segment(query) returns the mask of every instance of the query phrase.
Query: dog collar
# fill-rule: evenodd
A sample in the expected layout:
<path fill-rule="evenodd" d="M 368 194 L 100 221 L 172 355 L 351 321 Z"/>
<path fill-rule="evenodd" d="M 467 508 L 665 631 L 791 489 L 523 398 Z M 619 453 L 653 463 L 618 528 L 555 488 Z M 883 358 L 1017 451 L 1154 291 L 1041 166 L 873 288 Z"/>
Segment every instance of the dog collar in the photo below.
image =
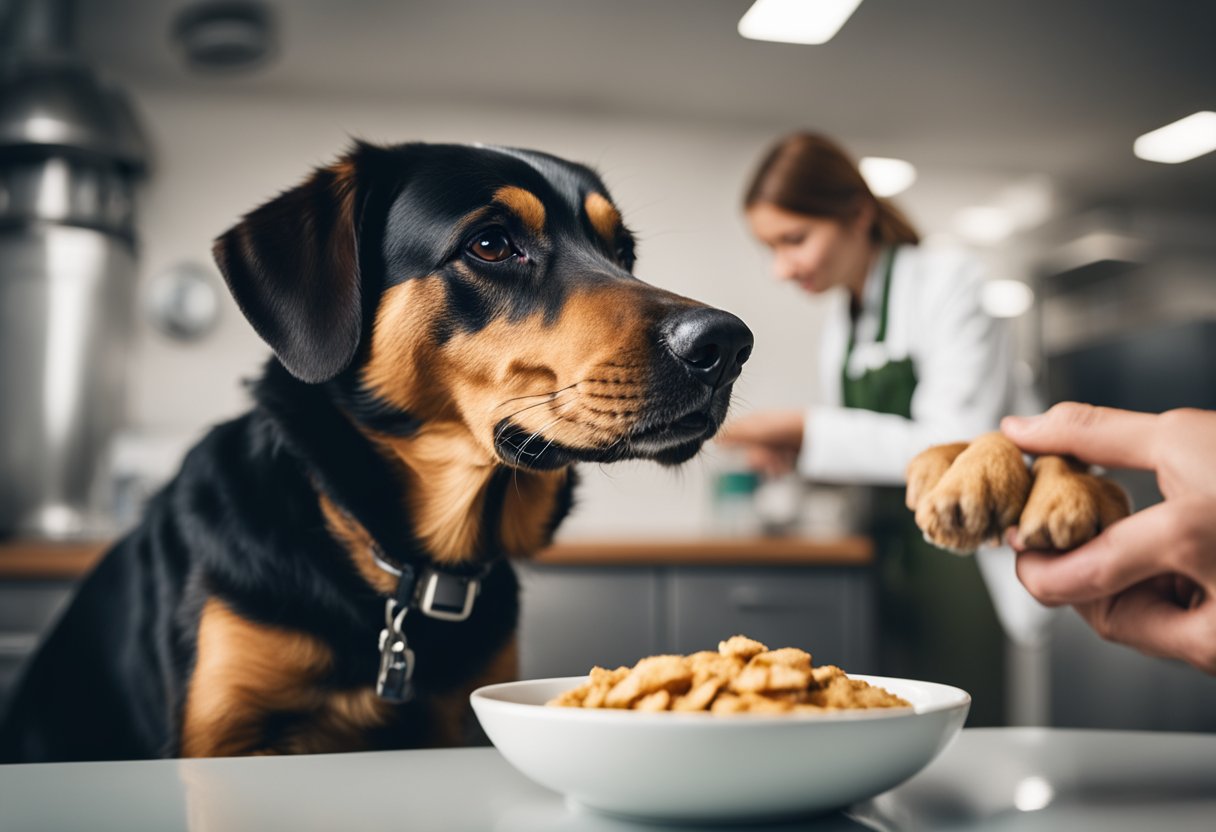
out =
<path fill-rule="evenodd" d="M 394 611 L 417 609 L 426 616 L 440 620 L 458 622 L 466 620 L 471 614 L 477 596 L 480 590 L 480 581 L 490 572 L 491 565 L 486 565 L 474 573 L 456 573 L 429 566 L 419 568 L 405 562 L 399 567 L 388 562 L 373 546 L 372 555 L 374 561 L 379 568 L 398 579 L 397 587 L 393 595 L 388 600 Z"/>
<path fill-rule="evenodd" d="M 404 630 L 404 621 L 409 612 L 414 609 L 431 618 L 454 622 L 465 621 L 471 614 L 483 580 L 493 566 L 485 563 L 478 571 L 470 573 L 456 573 L 430 565 L 419 567 L 407 562 L 395 565 L 388 560 L 374 540 L 371 545 L 371 555 L 378 568 L 397 578 L 397 589 L 385 602 L 385 625 L 379 636 L 380 664 L 376 686 L 377 695 L 387 701 L 400 704 L 414 699 L 413 677 L 416 654 L 410 649 Z"/>
<path fill-rule="evenodd" d="M 409 646 L 404 629 L 405 618 L 413 609 L 432 619 L 451 622 L 462 622 L 470 617 L 483 580 L 491 570 L 494 562 L 484 563 L 473 570 L 461 571 L 441 568 L 431 562 L 425 565 L 407 561 L 392 562 L 374 538 L 369 541 L 369 550 L 373 561 L 378 568 L 397 579 L 395 591 L 385 600 L 385 624 L 379 635 L 380 664 L 376 684 L 377 696 L 395 704 L 410 702 L 415 694 L 413 680 L 415 654 Z M 346 510 L 338 509 L 353 523 L 354 519 Z"/>

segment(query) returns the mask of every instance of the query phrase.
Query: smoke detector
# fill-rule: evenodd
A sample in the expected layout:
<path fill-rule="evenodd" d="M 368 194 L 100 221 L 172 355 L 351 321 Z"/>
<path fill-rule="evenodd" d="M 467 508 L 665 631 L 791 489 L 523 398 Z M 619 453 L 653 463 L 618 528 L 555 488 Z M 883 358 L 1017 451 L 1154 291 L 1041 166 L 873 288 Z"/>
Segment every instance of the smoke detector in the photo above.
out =
<path fill-rule="evenodd" d="M 264 3 L 257 2 L 200 2 L 187 7 L 177 16 L 171 31 L 172 40 L 182 53 L 188 66 L 198 72 L 233 74 L 257 69 L 266 64 L 273 55 L 275 46 L 273 15 Z"/>

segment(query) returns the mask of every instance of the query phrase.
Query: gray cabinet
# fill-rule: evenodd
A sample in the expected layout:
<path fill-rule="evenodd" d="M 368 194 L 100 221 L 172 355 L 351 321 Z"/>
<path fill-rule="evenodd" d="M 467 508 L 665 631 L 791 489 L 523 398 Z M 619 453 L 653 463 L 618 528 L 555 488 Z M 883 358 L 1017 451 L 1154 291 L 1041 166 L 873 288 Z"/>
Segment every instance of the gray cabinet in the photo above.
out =
<path fill-rule="evenodd" d="M 519 636 L 521 674 L 523 678 L 582 675 L 594 664 L 613 667 L 636 662 L 639 657 L 662 652 L 661 621 L 662 607 L 659 583 L 652 569 L 600 567 L 546 567 L 517 565 L 521 586 L 522 609 Z"/>
<path fill-rule="evenodd" d="M 15 581 L 0 583 L 0 714 L 4 709 L 9 695 L 25 661 L 33 652 L 42 637 L 64 609 L 75 587 L 75 583 L 70 581 Z"/>
<path fill-rule="evenodd" d="M 740 632 L 774 647 L 797 646 L 812 653 L 816 664 L 836 664 L 856 673 L 873 671 L 872 603 L 866 573 L 861 570 L 833 570 L 817 568 L 679 568 L 668 570 L 666 596 L 669 607 L 667 645 L 672 652 L 685 653 L 712 648 L 723 638 Z"/>
<path fill-rule="evenodd" d="M 874 671 L 874 604 L 871 571 L 863 567 L 799 567 L 637 566 L 603 567 L 527 564 L 517 565 L 522 587 L 520 642 L 521 677 L 531 678 L 585 674 L 592 665 L 611 666 L 628 665 L 647 655 L 714 649 L 720 639 L 741 633 L 775 646 L 799 646 L 813 654 L 817 664 L 838 664 L 851 672 L 865 673 Z"/>

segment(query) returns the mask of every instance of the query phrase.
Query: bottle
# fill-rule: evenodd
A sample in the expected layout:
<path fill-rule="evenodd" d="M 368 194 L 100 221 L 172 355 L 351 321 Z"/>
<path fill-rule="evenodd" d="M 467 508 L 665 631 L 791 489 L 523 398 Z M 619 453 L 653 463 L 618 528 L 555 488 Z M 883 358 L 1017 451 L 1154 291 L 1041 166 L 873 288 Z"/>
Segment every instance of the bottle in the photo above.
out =
<path fill-rule="evenodd" d="M 803 483 L 796 473 L 791 472 L 777 477 L 765 478 L 758 486 L 753 498 L 762 533 L 775 536 L 791 534 L 800 524 L 803 505 Z"/>
<path fill-rule="evenodd" d="M 711 525 L 713 532 L 719 535 L 731 537 L 748 537 L 758 535 L 761 530 L 760 518 L 756 510 L 754 496 L 759 483 L 759 476 L 752 471 L 732 468 L 719 472 L 713 480 L 713 499 Z"/>

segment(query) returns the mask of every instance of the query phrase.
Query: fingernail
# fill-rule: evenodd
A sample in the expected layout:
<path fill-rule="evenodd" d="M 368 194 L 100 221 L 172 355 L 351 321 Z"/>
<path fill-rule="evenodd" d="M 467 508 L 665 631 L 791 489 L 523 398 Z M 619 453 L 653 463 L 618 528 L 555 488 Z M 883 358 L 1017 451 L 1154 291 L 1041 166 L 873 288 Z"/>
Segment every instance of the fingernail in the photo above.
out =
<path fill-rule="evenodd" d="M 1008 543 L 1015 551 L 1022 551 L 1024 547 L 1019 531 L 1016 527 L 1011 527 L 1006 532 L 1005 536 Z"/>
<path fill-rule="evenodd" d="M 1001 429 L 1004 431 L 1023 432 L 1033 427 L 1041 417 L 1039 416 L 1031 416 L 1027 417 L 1019 416 L 1006 416 L 1001 421 Z"/>

